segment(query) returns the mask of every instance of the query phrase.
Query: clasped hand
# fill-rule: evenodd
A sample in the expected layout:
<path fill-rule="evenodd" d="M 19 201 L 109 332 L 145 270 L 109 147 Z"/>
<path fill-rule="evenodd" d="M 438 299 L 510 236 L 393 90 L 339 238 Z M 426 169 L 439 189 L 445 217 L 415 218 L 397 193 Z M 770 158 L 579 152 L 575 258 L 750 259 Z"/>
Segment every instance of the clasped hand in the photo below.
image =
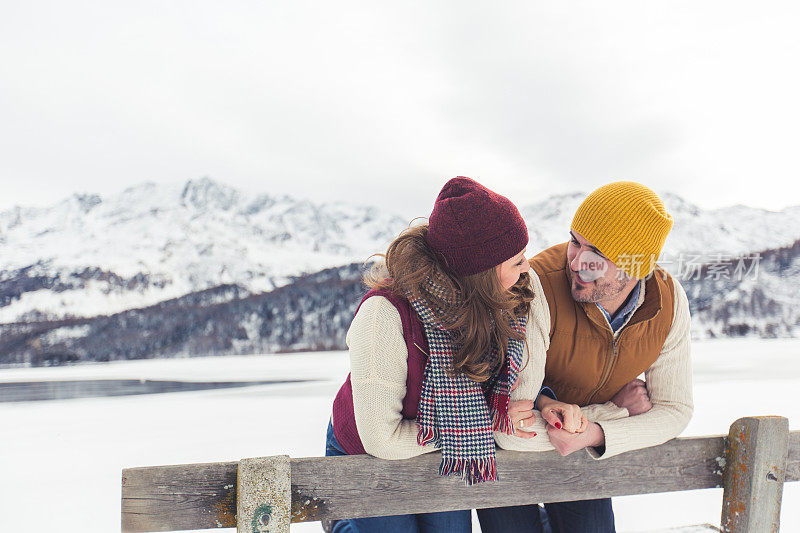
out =
<path fill-rule="evenodd" d="M 538 400 L 538 405 L 534 405 L 534 401 L 528 400 L 513 401 L 509 402 L 509 414 L 515 430 L 514 434 L 522 438 L 534 438 L 538 433 L 530 431 L 516 431 L 517 430 L 532 426 L 536 418 L 534 408 L 539 410 L 549 432 L 551 428 L 568 434 L 580 434 L 586 431 L 590 424 L 579 406 L 558 401 L 542 395 Z"/>
<path fill-rule="evenodd" d="M 598 424 L 588 421 L 578 405 L 563 403 L 540 394 L 537 406 L 532 400 L 509 401 L 509 414 L 514 426 L 515 435 L 521 438 L 532 438 L 538 435 L 532 431 L 523 431 L 526 427 L 532 426 L 535 420 L 534 409 L 539 409 L 546 424 L 545 428 L 552 444 L 561 456 L 565 456 L 588 446 L 601 446 L 605 444 L 605 437 L 602 429 Z M 636 379 L 625 385 L 611 400 L 616 406 L 628 409 L 630 416 L 642 414 L 650 410 L 652 406 L 645 382 Z"/>

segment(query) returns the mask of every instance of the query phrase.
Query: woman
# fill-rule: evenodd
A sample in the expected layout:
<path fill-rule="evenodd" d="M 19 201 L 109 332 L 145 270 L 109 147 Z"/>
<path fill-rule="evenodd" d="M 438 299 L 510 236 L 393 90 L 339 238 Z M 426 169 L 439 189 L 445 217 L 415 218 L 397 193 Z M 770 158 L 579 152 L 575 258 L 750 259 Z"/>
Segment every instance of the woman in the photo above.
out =
<path fill-rule="evenodd" d="M 365 279 L 371 289 L 362 300 L 346 337 L 351 359 L 351 372 L 334 401 L 332 419 L 328 429 L 326 455 L 367 453 L 383 459 L 404 459 L 440 449 L 442 453 L 440 475 L 458 475 L 468 484 L 496 479 L 494 431 L 510 433 L 533 422 L 533 401 L 509 403 L 509 394 L 524 363 L 525 334 L 532 296 L 527 273 L 529 266 L 524 256 L 529 234 L 518 209 L 508 200 L 468 178 L 456 177 L 445 184 L 436 201 L 428 224 L 410 227 L 390 245 L 380 270 L 369 273 Z M 337 521 L 332 530 L 337 533 L 374 531 L 471 532 L 469 511 L 448 512 Z M 569 415 L 563 422 L 580 430 L 582 418 L 579 410 L 563 409 L 555 403 L 548 408 Z"/>

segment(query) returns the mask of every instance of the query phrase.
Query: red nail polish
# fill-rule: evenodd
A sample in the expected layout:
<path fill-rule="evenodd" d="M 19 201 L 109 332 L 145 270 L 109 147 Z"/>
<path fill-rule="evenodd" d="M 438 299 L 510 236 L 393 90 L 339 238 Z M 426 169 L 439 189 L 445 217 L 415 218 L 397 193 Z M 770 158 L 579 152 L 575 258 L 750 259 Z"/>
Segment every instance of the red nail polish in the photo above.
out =
<path fill-rule="evenodd" d="M 533 432 L 533 435 L 534 437 L 538 435 L 537 434 L 536 432 Z"/>
<path fill-rule="evenodd" d="M 562 427 L 561 423 L 557 421 L 555 424 L 555 426 L 557 429 L 561 429 Z"/>

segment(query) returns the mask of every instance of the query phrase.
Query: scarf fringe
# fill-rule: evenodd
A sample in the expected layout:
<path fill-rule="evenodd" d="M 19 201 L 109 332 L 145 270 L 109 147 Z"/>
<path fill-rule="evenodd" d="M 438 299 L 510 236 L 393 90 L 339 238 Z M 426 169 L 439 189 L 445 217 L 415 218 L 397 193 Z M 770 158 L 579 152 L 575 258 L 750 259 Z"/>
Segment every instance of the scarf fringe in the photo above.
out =
<path fill-rule="evenodd" d="M 488 481 L 497 481 L 496 461 L 494 457 L 487 457 L 479 459 L 475 458 L 471 459 L 445 458 L 440 465 L 439 474 L 443 476 L 456 474 L 462 478 L 467 486 Z"/>
<path fill-rule="evenodd" d="M 514 432 L 513 422 L 507 412 L 503 414 L 500 410 L 494 409 L 492 411 L 492 427 L 494 431 L 499 431 L 512 436 Z"/>
<path fill-rule="evenodd" d="M 432 443 L 435 445 L 440 447 L 440 439 L 438 433 L 435 428 L 430 426 L 426 427 L 418 423 L 419 427 L 417 437 L 417 441 L 420 446 L 424 446 Z"/>

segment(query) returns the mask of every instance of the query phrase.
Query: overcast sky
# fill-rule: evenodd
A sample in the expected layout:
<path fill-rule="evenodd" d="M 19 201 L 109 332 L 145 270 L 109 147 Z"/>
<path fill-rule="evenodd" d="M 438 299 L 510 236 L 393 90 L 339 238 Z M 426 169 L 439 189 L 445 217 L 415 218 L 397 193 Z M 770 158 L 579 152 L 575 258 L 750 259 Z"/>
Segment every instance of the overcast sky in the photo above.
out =
<path fill-rule="evenodd" d="M 800 73 L 800 3 L 788 1 L 670 1 L 374 2 L 237 1 L 39 2 L 6 2 L 0 18 L 0 207 L 50 204 L 74 192 L 114 193 L 140 181 L 179 182 L 204 175 L 245 190 L 286 194 L 312 199 L 366 202 L 406 213 L 425 215 L 444 180 L 456 175 L 472 176 L 523 205 L 554 193 L 592 189 L 611 180 L 630 179 L 679 194 L 706 208 L 742 203 L 771 209 L 800 204 Z"/>

